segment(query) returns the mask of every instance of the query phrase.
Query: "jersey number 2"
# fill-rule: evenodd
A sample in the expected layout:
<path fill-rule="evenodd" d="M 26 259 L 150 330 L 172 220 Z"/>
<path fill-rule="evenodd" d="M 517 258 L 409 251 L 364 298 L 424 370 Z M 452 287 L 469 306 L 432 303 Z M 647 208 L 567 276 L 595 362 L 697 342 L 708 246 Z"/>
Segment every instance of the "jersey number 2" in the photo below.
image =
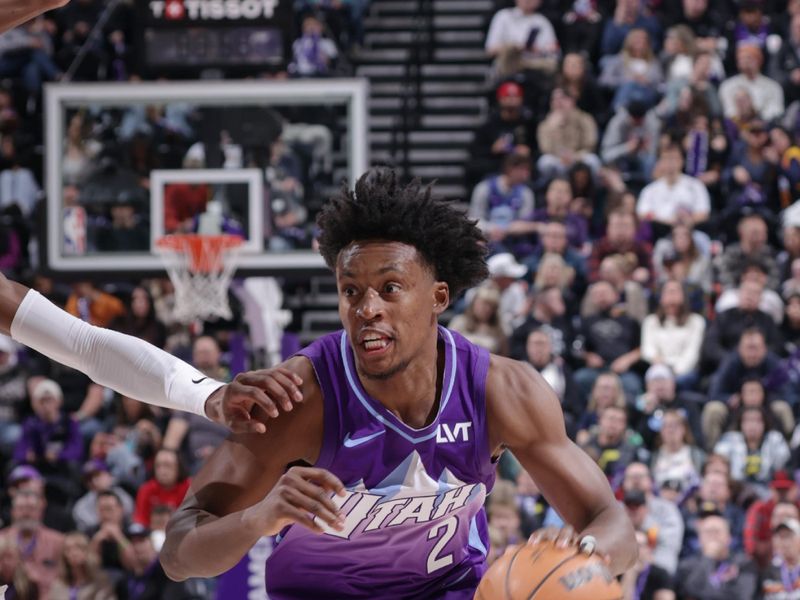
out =
<path fill-rule="evenodd" d="M 427 559 L 427 573 L 430 574 L 437 570 L 450 565 L 453 563 L 453 552 L 439 557 L 439 554 L 456 533 L 458 521 L 456 516 L 452 516 L 439 523 L 430 529 L 428 539 L 434 539 L 442 529 L 445 529 L 444 533 L 434 545 Z"/>

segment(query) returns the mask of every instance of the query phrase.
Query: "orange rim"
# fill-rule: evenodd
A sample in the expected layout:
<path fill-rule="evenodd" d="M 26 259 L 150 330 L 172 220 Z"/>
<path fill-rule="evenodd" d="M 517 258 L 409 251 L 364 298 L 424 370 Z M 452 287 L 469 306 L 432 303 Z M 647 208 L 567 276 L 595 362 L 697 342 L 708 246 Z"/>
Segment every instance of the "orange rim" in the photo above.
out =
<path fill-rule="evenodd" d="M 156 241 L 157 248 L 187 255 L 189 259 L 189 269 L 196 273 L 209 273 L 222 271 L 223 266 L 223 256 L 226 251 L 239 247 L 245 241 L 240 236 L 224 234 L 218 235 L 184 234 L 173 234 L 162 237 Z"/>

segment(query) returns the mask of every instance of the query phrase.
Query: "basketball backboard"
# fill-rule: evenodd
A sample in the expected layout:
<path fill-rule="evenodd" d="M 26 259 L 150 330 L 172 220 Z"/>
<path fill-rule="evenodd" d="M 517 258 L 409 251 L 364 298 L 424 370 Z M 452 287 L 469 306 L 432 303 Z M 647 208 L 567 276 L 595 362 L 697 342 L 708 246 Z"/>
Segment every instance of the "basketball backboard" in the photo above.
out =
<path fill-rule="evenodd" d="M 152 244 L 175 225 L 175 215 L 166 215 L 171 200 L 189 188 L 189 210 L 177 216 L 184 231 L 200 218 L 207 202 L 221 203 L 227 223 L 237 223 L 247 241 L 239 259 L 243 273 L 301 273 L 325 269 L 321 257 L 311 249 L 314 212 L 343 179 L 352 182 L 367 169 L 367 83 L 354 79 L 320 81 L 225 81 L 161 83 L 47 85 L 46 92 L 47 128 L 46 141 L 47 233 L 43 263 L 49 270 L 60 274 L 157 275 L 164 271 Z"/>

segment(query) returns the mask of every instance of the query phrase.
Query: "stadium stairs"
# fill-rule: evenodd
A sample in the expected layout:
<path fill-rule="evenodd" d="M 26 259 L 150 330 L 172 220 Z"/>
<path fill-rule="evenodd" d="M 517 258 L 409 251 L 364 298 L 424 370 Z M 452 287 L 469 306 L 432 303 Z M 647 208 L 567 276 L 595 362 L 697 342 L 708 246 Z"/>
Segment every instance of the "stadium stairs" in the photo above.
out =
<path fill-rule="evenodd" d="M 464 169 L 474 129 L 486 116 L 486 82 L 489 64 L 483 49 L 486 25 L 493 9 L 493 0 L 373 0 L 365 24 L 364 48 L 356 57 L 356 75 L 370 80 L 370 139 L 372 163 L 396 166 L 407 170 L 407 175 L 420 177 L 424 180 L 437 179 L 437 194 L 463 201 L 467 193 L 463 185 Z"/>
<path fill-rule="evenodd" d="M 486 84 L 489 67 L 483 48 L 486 27 L 494 7 L 493 0 L 373 0 L 365 20 L 364 45 L 355 55 L 356 76 L 370 79 L 370 160 L 373 165 L 382 164 L 400 168 L 407 175 L 437 181 L 436 194 L 464 203 L 469 196 L 464 184 L 464 171 L 474 130 L 487 114 Z M 294 324 L 298 329 L 301 343 L 307 343 L 319 336 L 339 328 L 336 287 L 333 277 L 313 277 L 306 288 L 290 296 L 288 307 L 300 312 Z M 442 322 L 450 320 L 446 313 Z"/>

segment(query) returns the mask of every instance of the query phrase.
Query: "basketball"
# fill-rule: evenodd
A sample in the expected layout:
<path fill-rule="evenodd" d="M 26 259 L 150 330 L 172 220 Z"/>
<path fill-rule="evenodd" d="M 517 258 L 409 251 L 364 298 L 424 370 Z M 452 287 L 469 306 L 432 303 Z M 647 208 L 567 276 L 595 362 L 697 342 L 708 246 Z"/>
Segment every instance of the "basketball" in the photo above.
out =
<path fill-rule="evenodd" d="M 557 548 L 551 541 L 537 544 L 520 544 L 512 546 L 490 567 L 482 579 L 475 595 L 475 600 L 622 600 L 622 589 L 600 557 L 584 555 L 575 548 Z"/>

